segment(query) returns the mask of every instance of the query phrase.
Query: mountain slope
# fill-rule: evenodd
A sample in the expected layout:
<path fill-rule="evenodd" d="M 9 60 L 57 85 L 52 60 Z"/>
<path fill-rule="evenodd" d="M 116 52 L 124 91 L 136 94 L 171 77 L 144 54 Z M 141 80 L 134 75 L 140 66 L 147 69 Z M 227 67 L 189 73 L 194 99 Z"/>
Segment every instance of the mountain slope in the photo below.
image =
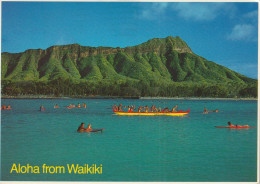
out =
<path fill-rule="evenodd" d="M 234 83 L 241 85 L 247 85 L 250 83 L 256 83 L 256 81 L 231 70 L 223 66 L 219 65 L 193 53 L 187 44 L 179 37 L 169 37 L 163 39 L 155 38 L 136 46 L 123 48 L 99 47 L 85 47 L 77 44 L 58 46 L 53 46 L 45 50 L 37 49 L 14 54 L 6 53 L 2 53 L 2 60 L 1 64 L 2 70 L 1 76 L 2 80 L 6 80 L 14 82 L 28 82 L 30 81 L 47 83 L 56 80 L 71 81 L 71 83 L 90 82 L 97 84 L 98 83 L 114 84 L 131 83 L 131 86 L 138 86 L 138 83 L 146 84 L 151 87 L 169 86 L 178 83 L 198 83 L 209 84 Z"/>

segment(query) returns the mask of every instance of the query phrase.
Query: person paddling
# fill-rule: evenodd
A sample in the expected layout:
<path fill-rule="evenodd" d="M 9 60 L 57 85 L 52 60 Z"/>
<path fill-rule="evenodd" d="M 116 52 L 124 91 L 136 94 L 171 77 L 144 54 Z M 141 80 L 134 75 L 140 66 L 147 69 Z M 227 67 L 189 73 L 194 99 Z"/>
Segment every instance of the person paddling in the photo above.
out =
<path fill-rule="evenodd" d="M 174 106 L 171 112 L 178 112 L 176 110 L 178 106 L 176 104 L 175 108 Z"/>
<path fill-rule="evenodd" d="M 114 111 L 118 111 L 118 108 L 116 104 L 115 103 L 112 107 Z"/>
<path fill-rule="evenodd" d="M 118 107 L 118 111 L 122 111 L 122 105 L 121 103 Z"/>
<path fill-rule="evenodd" d="M 248 125 L 232 125 L 230 121 L 228 123 L 229 127 L 234 128 L 248 127 L 250 126 Z"/>
<path fill-rule="evenodd" d="M 231 124 L 230 120 L 228 123 L 229 127 L 236 127 L 236 125 Z"/>
<path fill-rule="evenodd" d="M 145 107 L 139 106 L 138 108 L 138 112 L 142 112 L 140 111 Z"/>

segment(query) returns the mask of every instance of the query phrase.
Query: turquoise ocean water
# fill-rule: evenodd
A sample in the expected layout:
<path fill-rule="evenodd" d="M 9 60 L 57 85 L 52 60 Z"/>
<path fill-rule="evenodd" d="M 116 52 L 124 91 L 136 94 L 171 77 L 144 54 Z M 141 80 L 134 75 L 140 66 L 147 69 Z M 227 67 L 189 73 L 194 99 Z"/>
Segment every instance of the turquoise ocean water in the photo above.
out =
<path fill-rule="evenodd" d="M 215 128 L 214 126 L 226 126 L 229 120 L 234 124 L 247 124 L 257 128 L 257 101 L 177 100 L 125 100 L 68 99 L 64 100 L 56 99 L 49 100 L 35 99 L 2 99 L 2 104 L 11 105 L 13 110 L 1 111 L 1 180 L 24 181 L 145 181 L 198 181 L 237 182 L 250 181 L 255 182 L 257 178 L 257 129 L 244 129 L 236 130 Z M 156 116 L 119 116 L 112 113 L 111 105 L 120 103 L 127 105 L 153 105 L 172 108 L 178 103 L 178 110 L 187 110 L 191 108 L 190 116 L 184 117 Z M 93 164 L 102 165 L 102 174 L 71 174 L 67 172 L 59 174 L 47 174 L 40 171 L 43 164 L 50 166 L 63 166 L 67 169 L 67 164 L 91 165 Z M 39 166 L 40 170 L 39 174 L 28 173 L 24 174 L 10 173 L 13 163 L 24 165 Z M 81 122 L 91 123 L 93 128 L 105 128 L 104 133 L 77 133 L 76 131 Z M 73 103 L 76 104 L 85 102 L 88 109 L 67 109 L 63 107 Z M 204 106 L 209 110 L 220 109 L 219 113 L 202 114 Z M 46 108 L 45 112 L 38 111 L 41 104 Z M 56 103 L 62 108 L 56 109 L 52 108 Z"/>

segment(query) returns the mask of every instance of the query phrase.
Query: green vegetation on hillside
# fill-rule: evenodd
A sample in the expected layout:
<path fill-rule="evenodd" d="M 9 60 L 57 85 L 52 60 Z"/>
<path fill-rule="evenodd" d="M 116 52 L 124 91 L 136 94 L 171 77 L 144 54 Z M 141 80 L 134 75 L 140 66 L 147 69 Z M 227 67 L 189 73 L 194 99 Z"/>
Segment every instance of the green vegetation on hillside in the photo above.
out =
<path fill-rule="evenodd" d="M 21 95 L 38 94 L 64 96 L 75 96 L 79 95 L 83 96 L 94 95 L 129 96 L 197 97 L 257 97 L 257 80 L 249 78 L 220 65 L 205 59 L 193 53 L 186 43 L 179 37 L 168 37 L 164 39 L 155 38 L 137 46 L 124 48 L 95 47 L 84 47 L 77 44 L 60 46 L 53 46 L 45 50 L 28 50 L 22 53 L 13 54 L 7 53 L 2 53 L 2 60 L 1 64 L 2 70 L 2 94 L 9 95 Z"/>

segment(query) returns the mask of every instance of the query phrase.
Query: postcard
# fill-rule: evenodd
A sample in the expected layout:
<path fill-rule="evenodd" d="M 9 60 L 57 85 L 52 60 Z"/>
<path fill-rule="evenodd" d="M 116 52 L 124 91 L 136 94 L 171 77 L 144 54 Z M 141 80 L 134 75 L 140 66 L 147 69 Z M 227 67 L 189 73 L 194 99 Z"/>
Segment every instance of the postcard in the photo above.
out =
<path fill-rule="evenodd" d="M 258 34 L 258 12 L 259 2 L 109 2 L 80 1 L 76 2 L 54 1 L 1 1 L 1 161 L 0 179 L 2 183 L 55 182 L 59 183 L 110 182 L 246 182 L 259 183 L 258 146 Z"/>

